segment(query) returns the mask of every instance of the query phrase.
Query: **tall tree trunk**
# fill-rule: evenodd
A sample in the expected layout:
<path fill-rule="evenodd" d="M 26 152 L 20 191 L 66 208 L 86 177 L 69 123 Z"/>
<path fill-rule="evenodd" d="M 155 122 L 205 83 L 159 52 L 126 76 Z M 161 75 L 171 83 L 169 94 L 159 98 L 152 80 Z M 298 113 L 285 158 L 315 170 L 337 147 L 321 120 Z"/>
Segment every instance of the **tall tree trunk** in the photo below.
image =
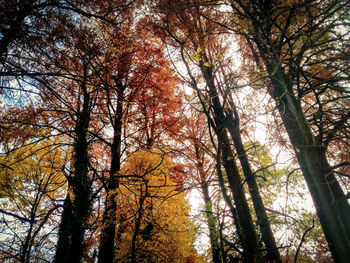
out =
<path fill-rule="evenodd" d="M 118 90 L 117 106 L 116 109 L 116 114 L 113 125 L 114 131 L 113 142 L 111 146 L 111 165 L 109 179 L 106 189 L 106 194 L 105 207 L 102 225 L 100 242 L 98 260 L 99 263 L 113 263 L 114 259 L 115 251 L 115 237 L 116 221 L 117 205 L 116 201 L 117 195 L 116 191 L 119 187 L 119 179 L 117 173 L 120 169 L 121 149 L 122 120 L 123 112 L 122 104 L 123 100 L 123 95 L 124 89 L 122 88 Z"/>
<path fill-rule="evenodd" d="M 243 236 L 236 209 L 233 204 L 231 198 L 227 192 L 225 184 L 225 180 L 222 173 L 221 167 L 222 163 L 221 158 L 222 160 L 221 153 L 221 142 L 219 142 L 219 147 L 217 153 L 216 166 L 216 170 L 217 172 L 219 185 L 224 199 L 226 204 L 229 208 L 236 227 L 237 234 L 240 242 L 242 245 Z"/>
<path fill-rule="evenodd" d="M 110 176 L 106 191 L 105 209 L 103 217 L 100 242 L 98 260 L 99 263 L 104 263 L 102 262 L 111 263 L 114 261 L 115 239 L 116 217 L 117 209 L 117 204 L 116 199 L 117 195 L 116 191 L 119 186 L 119 180 L 116 174 L 120 170 L 120 136 L 115 134 L 112 148 L 112 163 L 110 171 Z M 119 137 L 117 140 L 116 137 Z"/>
<path fill-rule="evenodd" d="M 84 233 L 88 226 L 87 221 L 90 214 L 90 211 L 92 199 L 92 181 L 89 175 L 89 168 L 88 145 L 87 136 L 90 119 L 90 97 L 84 80 L 82 85 L 83 99 L 83 108 L 77 112 L 77 117 L 75 131 L 75 140 L 73 150 L 73 174 L 69 179 L 69 191 L 64 205 L 64 209 L 60 226 L 56 253 L 55 258 L 55 263 L 66 263 L 64 262 L 78 263 L 82 260 L 85 248 L 84 237 Z M 87 68 L 84 66 L 84 76 L 87 76 Z M 73 197 L 69 197 L 71 193 Z"/>
<path fill-rule="evenodd" d="M 334 175 L 332 171 L 325 155 L 325 149 L 320 145 L 314 137 L 302 110 L 300 102 L 293 94 L 292 86 L 292 82 L 280 67 L 274 63 L 267 62 L 266 65 L 271 78 L 274 89 L 270 93 L 274 100 L 276 101 L 277 107 L 295 151 L 296 156 L 312 197 L 319 218 L 334 260 L 337 262 L 350 262 L 350 206 L 344 193 Z"/>
<path fill-rule="evenodd" d="M 64 205 L 61 224 L 60 223 L 59 238 L 56 252 L 55 263 L 64 262 L 69 262 L 76 263 L 80 262 L 83 256 L 85 246 L 84 243 L 84 234 L 87 227 L 87 221 L 90 214 L 91 198 L 91 180 L 88 176 L 88 160 L 86 134 L 87 131 L 81 127 L 82 123 L 78 122 L 76 134 L 78 138 L 74 147 L 74 175 L 70 178 L 71 184 L 70 188 L 74 198 L 70 198 L 68 193 L 66 201 Z"/>
<path fill-rule="evenodd" d="M 240 130 L 239 116 L 235 108 L 233 111 L 234 119 L 231 112 L 228 112 L 227 117 L 227 127 L 230 133 L 232 139 L 240 161 L 243 171 L 244 175 L 246 179 L 253 203 L 257 218 L 257 222 L 259 226 L 263 241 L 265 245 L 267 252 L 267 257 L 270 263 L 278 263 L 282 262 L 271 227 L 267 215 L 266 210 L 257 185 L 256 178 L 251 168 L 247 155 L 246 151 L 242 142 Z"/>
<path fill-rule="evenodd" d="M 244 249 L 245 260 L 248 262 L 263 262 L 262 258 L 259 244 L 252 218 L 247 201 L 245 195 L 242 181 L 237 167 L 234 158 L 232 149 L 231 149 L 229 140 L 225 129 L 219 129 L 221 139 L 222 143 L 222 148 L 223 164 L 227 175 L 230 188 L 233 194 L 234 201 L 235 201 L 239 224 L 240 224 L 242 237 L 243 239 L 242 241 Z"/>
<path fill-rule="evenodd" d="M 219 234 L 217 230 L 216 222 L 217 220 L 215 216 L 213 215 L 212 206 L 212 202 L 209 196 L 208 195 L 204 195 L 205 203 L 205 210 L 207 222 L 209 230 L 209 235 L 211 246 L 212 255 L 213 263 L 221 263 L 222 261 L 221 250 L 219 242 Z"/>
<path fill-rule="evenodd" d="M 288 55 L 295 55 L 288 38 L 284 36 L 280 38 L 272 33 L 277 24 L 276 18 L 278 14 L 271 1 L 258 1 L 250 11 L 240 1 L 232 1 L 232 9 L 239 12 L 235 5 L 236 2 L 242 8 L 252 24 L 252 29 L 246 37 L 247 42 L 251 49 L 256 63 L 261 69 L 266 70 L 271 81 L 270 94 L 274 100 L 293 147 L 301 169 L 311 195 L 331 252 L 335 262 L 350 262 L 350 206 L 348 200 L 331 169 L 326 157 L 326 148 L 315 137 L 303 111 L 300 99 L 294 95 L 293 86 L 293 79 L 299 78 L 289 76 L 286 72 L 282 49 L 286 47 L 292 50 Z M 310 17 L 310 22 L 332 15 L 330 12 L 335 12 L 332 7 L 335 2 L 326 8 L 330 8 L 320 17 Z M 300 66 L 300 59 L 291 57 L 287 67 L 293 64 L 293 67 Z M 289 20 L 284 26 L 279 25 L 285 35 L 286 31 L 293 30 Z M 312 43 L 318 42 L 318 38 L 307 40 L 311 43 L 307 45 L 299 44 L 307 49 L 313 48 Z M 311 31 L 324 30 L 321 22 L 317 22 Z M 292 74 L 300 74 L 298 69 L 294 69 Z M 260 66 L 262 61 L 265 65 L 265 69 Z M 302 52 L 297 55 L 307 54 Z M 254 41 L 255 45 L 250 42 Z"/>
<path fill-rule="evenodd" d="M 219 222 L 219 230 L 218 230 L 220 237 L 220 249 L 222 257 L 222 263 L 227 263 L 228 257 L 227 259 L 227 254 L 225 249 L 224 240 L 224 233 L 223 235 L 224 227 L 224 222 Z"/>
<path fill-rule="evenodd" d="M 30 249 L 31 251 L 30 244 L 30 239 L 32 235 L 33 229 L 35 222 L 35 210 L 37 209 L 33 207 L 31 210 L 31 215 L 29 223 L 30 223 L 29 229 L 28 229 L 24 244 L 23 243 L 20 260 L 21 263 L 25 263 L 29 262 L 30 256 Z M 37 199 L 38 196 L 36 196 L 36 199 Z M 34 200 L 36 201 L 38 200 Z M 33 202 L 35 203 L 37 202 Z M 35 204 L 34 205 L 35 207 Z"/>
<path fill-rule="evenodd" d="M 72 232 L 73 223 L 72 225 L 73 217 L 73 207 L 69 192 L 70 190 L 70 186 L 65 200 L 65 201 L 63 205 L 63 211 L 62 213 L 60 225 L 58 233 L 58 241 L 57 245 L 55 258 L 54 262 L 59 263 L 68 262 L 69 260 L 66 253 L 66 248 L 70 249 L 72 241 L 70 235 L 73 231 Z"/>
<path fill-rule="evenodd" d="M 202 73 L 203 76 L 209 89 L 209 94 L 213 104 L 214 116 L 214 120 L 216 124 L 216 130 L 219 144 L 221 144 L 223 163 L 227 176 L 230 188 L 232 192 L 236 207 L 242 236 L 242 243 L 244 250 L 245 260 L 248 262 L 261 262 L 263 261 L 257 236 L 247 201 L 245 195 L 242 181 L 233 155 L 233 151 L 225 128 L 225 118 L 223 108 L 219 99 L 214 80 L 211 67 L 205 67 L 203 61 L 200 61 Z"/>

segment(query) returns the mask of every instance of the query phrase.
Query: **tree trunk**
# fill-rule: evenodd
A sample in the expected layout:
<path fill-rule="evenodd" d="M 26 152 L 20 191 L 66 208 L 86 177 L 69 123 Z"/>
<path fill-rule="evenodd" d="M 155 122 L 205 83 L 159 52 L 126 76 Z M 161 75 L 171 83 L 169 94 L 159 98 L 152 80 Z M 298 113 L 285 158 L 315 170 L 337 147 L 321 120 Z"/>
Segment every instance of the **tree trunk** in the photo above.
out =
<path fill-rule="evenodd" d="M 217 172 L 219 185 L 224 199 L 226 204 L 230 209 L 231 214 L 235 224 L 238 237 L 241 244 L 242 244 L 243 237 L 241 227 L 238 218 L 237 211 L 233 204 L 231 199 L 226 189 L 225 182 L 221 169 L 222 162 L 221 159 L 221 146 L 219 146 L 217 154 L 216 166 L 216 170 Z"/>
<path fill-rule="evenodd" d="M 148 194 L 148 189 L 147 185 L 146 185 L 144 194 L 141 187 L 140 197 L 139 206 L 138 210 L 135 216 L 135 228 L 133 234 L 131 243 L 130 262 L 132 263 L 136 263 L 137 261 L 137 239 L 141 229 L 141 223 L 143 216 L 144 211 L 143 206 L 146 198 Z"/>
<path fill-rule="evenodd" d="M 72 229 L 71 229 L 73 225 L 72 223 L 73 219 L 72 203 L 70 199 L 69 193 L 68 192 L 65 201 L 63 205 L 63 211 L 62 213 L 60 225 L 58 233 L 58 241 L 57 245 L 55 258 L 54 262 L 57 263 L 69 262 L 68 254 L 65 253 L 67 248 L 69 249 L 71 246 L 72 239 L 71 241 L 70 233 L 72 233 Z M 67 252 L 69 251 L 68 249 Z"/>
<path fill-rule="evenodd" d="M 285 47 L 292 48 L 288 42 L 288 38 L 272 36 L 273 29 L 277 24 L 275 19 L 279 15 L 271 12 L 279 9 L 273 9 L 273 3 L 269 1 L 261 1 L 256 4 L 250 13 L 247 8 L 244 10 L 252 23 L 252 30 L 246 37 L 248 43 L 252 51 L 256 63 L 261 70 L 266 70 L 271 81 L 271 86 L 269 89 L 270 96 L 275 100 L 276 105 L 293 147 L 301 169 L 314 203 L 317 213 L 331 252 L 335 262 L 350 262 L 350 206 L 346 197 L 334 174 L 331 169 L 326 157 L 326 149 L 314 136 L 303 111 L 300 99 L 294 95 L 292 79 L 297 79 L 298 76 L 290 77 L 286 72 L 282 49 Z M 300 66 L 300 61 L 296 58 L 287 62 L 294 67 Z M 283 27 L 283 33 L 293 29 L 288 21 Z M 323 29 L 320 23 L 313 30 Z M 262 60 L 266 68 L 259 67 Z M 290 74 L 299 74 L 299 69 Z M 309 43 L 305 48 L 310 48 L 312 47 Z M 314 17 L 310 17 L 310 21 L 313 21 Z M 232 4 L 233 9 L 237 11 L 234 5 Z M 295 53 L 292 50 L 288 55 Z M 309 39 L 311 43 L 316 40 Z M 255 46 L 250 42 L 254 40 Z M 326 13 L 326 11 L 324 15 L 331 15 Z"/>
<path fill-rule="evenodd" d="M 27 233 L 24 244 L 23 243 L 20 260 L 21 263 L 25 263 L 29 262 L 30 256 L 30 249 L 31 251 L 30 244 L 30 239 L 32 235 L 33 229 L 35 222 L 35 209 L 32 208 L 31 213 L 30 222 L 29 220 L 30 225 L 28 230 Z M 37 199 L 37 196 L 36 197 Z"/>
<path fill-rule="evenodd" d="M 276 103 L 281 117 L 295 151 L 296 156 L 312 197 L 319 218 L 334 260 L 337 262 L 350 262 L 350 207 L 345 195 L 331 170 L 325 155 L 325 150 L 322 146 L 318 144 L 314 137 L 302 110 L 300 102 L 293 94 L 291 81 L 281 68 L 273 64 L 266 63 L 272 82 L 274 90 L 270 93 Z"/>
<path fill-rule="evenodd" d="M 217 93 L 211 67 L 205 67 L 202 60 L 201 63 L 201 68 L 203 76 L 209 89 L 209 94 L 213 104 L 214 116 L 214 120 L 216 124 L 216 130 L 219 144 L 221 144 L 223 163 L 227 176 L 230 188 L 232 192 L 236 207 L 243 241 L 241 240 L 244 250 L 245 260 L 248 262 L 263 262 L 262 257 L 257 236 L 255 230 L 252 218 L 245 195 L 242 181 L 234 159 L 233 153 L 225 127 L 225 119 L 222 106 Z"/>
<path fill-rule="evenodd" d="M 71 185 L 70 189 L 74 198 L 72 201 L 69 195 L 72 194 L 68 193 L 65 203 L 60 226 L 59 235 L 55 259 L 56 263 L 66 262 L 79 263 L 83 257 L 85 245 L 84 242 L 84 234 L 87 227 L 87 221 L 90 214 L 91 198 L 91 180 L 88 176 L 88 166 L 87 143 L 86 138 L 78 140 L 77 141 L 74 148 L 74 176 L 70 177 Z M 78 136 L 82 136 L 85 132 L 77 131 Z"/>
<path fill-rule="evenodd" d="M 265 245 L 267 252 L 267 257 L 270 263 L 278 263 L 282 262 L 280 256 L 273 233 L 267 215 L 266 210 L 257 185 L 256 178 L 251 168 L 247 155 L 246 151 L 242 142 L 240 130 L 239 116 L 236 110 L 233 110 L 234 120 L 231 111 L 227 115 L 227 119 L 228 123 L 227 127 L 229 131 L 239 158 L 248 186 L 252 199 L 257 218 L 257 222 L 259 226 L 263 241 Z"/>
<path fill-rule="evenodd" d="M 239 174 L 238 169 L 236 165 L 228 137 L 225 130 L 221 131 L 222 141 L 222 146 L 223 164 L 227 175 L 230 188 L 232 192 L 235 203 L 242 235 L 245 258 L 247 262 L 262 262 L 262 258 L 259 245 L 258 239 L 255 230 L 252 218 L 247 201 L 245 195 L 242 181 Z"/>
<path fill-rule="evenodd" d="M 102 224 L 100 243 L 99 249 L 98 262 L 101 263 L 113 263 L 114 259 L 115 251 L 115 238 L 116 220 L 117 206 L 116 199 L 117 195 L 116 191 L 119 187 L 119 181 L 117 173 L 120 169 L 121 147 L 122 120 L 123 110 L 122 106 L 123 94 L 124 88 L 123 89 L 118 90 L 117 106 L 116 109 L 116 114 L 113 126 L 114 130 L 113 142 L 111 146 L 111 152 L 112 156 L 110 172 L 109 179 L 106 189 L 106 193 L 105 208 Z"/>
<path fill-rule="evenodd" d="M 222 261 L 221 251 L 218 238 L 219 234 L 216 228 L 216 222 L 217 220 L 213 214 L 212 209 L 212 203 L 208 195 L 203 197 L 207 200 L 205 200 L 205 210 L 209 231 L 209 235 L 211 246 L 212 255 L 213 263 L 221 263 Z"/>
<path fill-rule="evenodd" d="M 66 200 L 64 204 L 64 209 L 60 226 L 57 248 L 55 258 L 56 263 L 63 263 L 67 262 L 74 263 L 78 263 L 82 260 L 85 248 L 84 237 L 84 233 L 88 226 L 87 221 L 90 214 L 90 210 L 92 199 L 92 181 L 89 175 L 89 168 L 88 146 L 87 135 L 90 118 L 90 97 L 87 91 L 84 78 L 82 86 L 83 98 L 83 108 L 77 112 L 77 117 L 75 131 L 75 140 L 73 150 L 73 174 L 69 179 L 69 188 Z M 87 68 L 84 66 L 84 76 L 87 76 Z M 71 193 L 73 197 L 69 197 Z"/>
<path fill-rule="evenodd" d="M 116 191 L 119 187 L 119 179 L 115 173 L 119 171 L 120 167 L 120 139 L 119 142 L 119 146 L 115 144 L 116 140 L 115 138 L 114 140 L 112 152 L 112 163 L 110 172 L 110 176 L 106 191 L 105 209 L 103 217 L 100 242 L 98 260 L 99 263 L 111 263 L 114 261 L 115 239 L 116 217 L 117 209 L 117 204 L 116 199 L 117 195 Z"/>

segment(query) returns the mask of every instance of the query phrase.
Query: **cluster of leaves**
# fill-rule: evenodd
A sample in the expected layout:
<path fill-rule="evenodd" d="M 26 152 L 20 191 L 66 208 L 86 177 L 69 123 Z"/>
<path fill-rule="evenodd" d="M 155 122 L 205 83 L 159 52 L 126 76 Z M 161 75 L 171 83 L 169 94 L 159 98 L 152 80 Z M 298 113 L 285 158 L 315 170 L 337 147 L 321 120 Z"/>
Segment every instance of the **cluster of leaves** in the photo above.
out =
<path fill-rule="evenodd" d="M 185 199 L 185 193 L 178 189 L 178 185 L 174 181 L 169 178 L 169 172 L 174 165 L 171 160 L 158 150 L 146 151 L 144 150 L 130 155 L 120 173 L 122 177 L 120 183 L 121 185 L 118 191 L 118 198 L 119 212 L 117 216 L 118 225 L 117 229 L 118 237 L 117 247 L 118 251 L 116 257 L 119 262 L 130 262 L 130 257 L 132 253 L 130 244 L 135 243 L 137 262 L 161 261 L 162 262 L 183 262 L 192 255 L 192 247 L 194 235 L 193 225 L 190 219 L 189 214 L 190 207 L 188 203 Z"/>
<path fill-rule="evenodd" d="M 3 225 L 1 231 L 1 258 L 4 260 L 13 258 L 23 262 L 38 262 L 48 257 L 54 257 L 51 248 L 55 242 L 51 234 L 57 227 L 59 211 L 58 211 L 65 196 L 66 182 L 65 170 L 70 158 L 68 147 L 64 144 L 65 139 L 62 137 L 54 137 L 38 141 L 28 140 L 21 147 L 13 149 L 10 153 L 0 157 L 1 168 L 0 173 L 1 182 L 0 195 L 2 219 Z"/>

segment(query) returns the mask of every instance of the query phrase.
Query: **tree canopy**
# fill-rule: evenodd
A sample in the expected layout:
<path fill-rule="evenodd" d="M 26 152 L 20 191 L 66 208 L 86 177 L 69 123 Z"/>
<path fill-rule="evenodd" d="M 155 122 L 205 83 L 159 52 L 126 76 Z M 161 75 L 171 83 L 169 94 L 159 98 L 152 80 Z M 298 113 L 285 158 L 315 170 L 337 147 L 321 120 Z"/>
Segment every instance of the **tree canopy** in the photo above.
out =
<path fill-rule="evenodd" d="M 334 0 L 253 0 L 208 1 L 196 0 L 128 0 L 118 1 L 96 0 L 13 0 L 0 2 L 0 262 L 97 262 L 102 263 L 125 262 L 181 262 L 188 263 L 271 262 L 350 262 L 350 227 L 349 178 L 350 174 L 349 47 L 349 2 Z"/>

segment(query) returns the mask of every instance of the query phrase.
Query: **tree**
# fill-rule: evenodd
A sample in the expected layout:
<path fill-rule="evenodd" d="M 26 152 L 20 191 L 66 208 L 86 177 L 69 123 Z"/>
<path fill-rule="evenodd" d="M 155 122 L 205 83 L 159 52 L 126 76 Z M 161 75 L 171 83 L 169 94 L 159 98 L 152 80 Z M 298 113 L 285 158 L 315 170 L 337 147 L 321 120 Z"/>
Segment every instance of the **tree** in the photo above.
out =
<path fill-rule="evenodd" d="M 101 114 L 101 120 L 107 127 L 111 127 L 113 134 L 111 142 L 104 138 L 108 128 L 101 129 L 94 135 L 101 141 L 106 144 L 110 153 L 110 166 L 108 178 L 102 178 L 102 182 L 105 186 L 106 195 L 104 213 L 103 215 L 98 258 L 99 262 L 113 262 L 115 246 L 115 233 L 116 223 L 115 218 L 117 211 L 116 196 L 116 192 L 119 186 L 119 178 L 116 176 L 120 169 L 122 152 L 122 137 L 124 122 L 127 118 L 126 114 L 130 108 L 124 104 L 128 103 L 127 95 L 127 89 L 130 88 L 129 83 L 133 58 L 134 47 L 132 47 L 132 43 L 128 38 L 126 32 L 120 32 L 116 31 L 112 28 L 107 28 L 106 39 L 108 46 L 108 50 L 104 61 L 107 66 L 104 74 L 99 77 L 102 79 L 103 95 L 99 102 Z"/>
<path fill-rule="evenodd" d="M 204 203 L 204 207 L 203 212 L 206 219 L 206 224 L 208 228 L 211 248 L 211 255 L 214 263 L 225 262 L 222 251 L 223 249 L 220 243 L 220 235 L 217 222 L 218 220 L 213 207 L 213 193 L 211 192 L 215 178 L 215 165 L 212 164 L 216 160 L 210 154 L 210 144 L 211 144 L 208 132 L 208 128 L 205 121 L 205 115 L 202 114 L 192 109 L 186 115 L 186 119 L 182 121 L 184 123 L 182 131 L 177 134 L 182 140 L 183 144 L 181 148 L 181 153 L 183 156 L 189 163 L 185 166 L 187 171 L 189 184 L 201 193 Z"/>
<path fill-rule="evenodd" d="M 96 125 L 98 120 L 95 115 L 97 98 L 99 93 L 97 80 L 100 73 L 103 69 L 99 62 L 103 42 L 93 36 L 98 27 L 98 22 L 105 21 L 109 26 L 117 24 L 115 20 L 124 15 L 124 8 L 135 1 L 109 4 L 104 1 L 92 1 L 87 4 L 65 1 L 36 3 L 36 1 L 28 1 L 28 9 L 20 18 L 22 7 L 14 3 L 8 14 L 9 20 L 4 22 L 4 29 L 8 27 L 10 31 L 4 33 L 4 47 L 8 52 L 2 64 L 5 70 L 4 76 L 8 76 L 10 86 L 12 77 L 22 76 L 14 90 L 22 89 L 37 94 L 44 106 L 41 110 L 46 119 L 43 126 L 49 126 L 60 133 L 65 133 L 72 137 L 73 149 L 70 171 L 67 175 L 69 189 L 64 206 L 59 235 L 56 257 L 56 262 L 78 261 L 82 258 L 84 249 L 84 233 L 87 228 L 87 224 L 93 197 L 92 185 L 94 181 L 93 174 L 90 168 L 90 157 L 91 143 L 89 136 L 90 131 L 98 129 Z M 29 35 L 19 38 L 15 29 L 10 27 L 12 22 L 16 24 L 18 30 L 28 31 Z M 15 48 L 7 49 L 10 43 L 19 40 Z M 92 18 L 97 18 L 90 26 L 88 22 Z M 16 54 L 20 59 L 11 60 Z M 7 35 L 12 39 L 6 40 Z M 22 43 L 22 39 L 29 40 Z M 32 19 L 27 23 L 27 19 Z"/>
<path fill-rule="evenodd" d="M 146 45 L 135 42 L 132 49 L 125 48 L 131 41 L 132 36 L 122 31 L 118 18 L 124 23 L 133 10 L 128 7 L 136 1 L 126 1 L 110 4 L 105 1 L 90 1 L 86 4 L 73 1 L 42 2 L 26 1 L 25 8 L 20 4 L 14 3 L 5 15 L 7 19 L 1 27 L 2 39 L 1 64 L 6 85 L 1 90 L 9 94 L 11 90 L 19 90 L 29 94 L 28 99 L 34 101 L 33 111 L 38 114 L 40 121 L 17 118 L 19 124 L 27 127 L 48 128 L 59 134 L 65 134 L 70 140 L 72 154 L 67 167 L 67 189 L 60 225 L 55 262 L 81 262 L 85 248 L 84 236 L 89 227 L 90 210 L 93 204 L 94 198 L 103 188 L 108 192 L 107 196 L 117 188 L 114 174 L 119 170 L 121 154 L 122 128 L 131 118 L 140 118 L 131 125 L 138 132 L 134 139 L 144 144 L 143 135 L 147 135 L 149 139 L 146 144 L 150 147 L 153 141 L 161 137 L 162 131 L 176 122 L 166 114 L 175 111 L 180 98 L 168 99 L 174 95 L 177 81 L 170 70 L 166 69 L 168 63 L 163 57 L 162 46 L 153 39 L 154 45 L 149 46 L 147 50 L 143 49 Z M 110 165 L 103 161 L 103 157 L 96 155 L 97 139 L 106 144 L 112 155 Z M 112 141 L 104 139 L 110 127 L 114 132 Z M 97 167 L 98 162 L 107 168 L 101 172 Z M 113 41 L 103 36 L 112 32 Z M 119 43 L 107 49 L 107 45 L 114 41 Z M 133 100 L 139 105 L 131 107 Z M 13 85 L 14 78 L 18 80 L 17 85 Z M 107 199 L 107 215 L 110 206 Z M 94 188 L 101 183 L 102 188 Z M 141 108 L 140 114 L 135 112 Z M 106 175 L 106 169 L 111 176 Z M 113 24 L 115 28 L 108 28 Z M 102 105 L 107 101 L 109 105 Z M 152 105 L 147 104 L 152 100 Z"/>
<path fill-rule="evenodd" d="M 333 104 L 323 95 L 333 93 L 340 100 L 344 93 L 343 83 L 348 79 L 341 67 L 335 65 L 332 61 L 337 61 L 341 64 L 342 59 L 338 54 L 335 42 L 341 39 L 346 40 L 345 36 L 340 36 L 339 26 L 342 22 L 345 14 L 341 8 L 348 9 L 348 4 L 335 1 L 328 1 L 322 4 L 313 1 L 291 2 L 286 3 L 278 2 L 259 1 L 252 3 L 248 3 L 241 1 L 234 1 L 230 3 L 235 19 L 229 27 L 243 37 L 251 55 L 260 71 L 266 73 L 269 80 L 266 86 L 271 96 L 274 100 L 288 134 L 311 194 L 334 260 L 341 262 L 349 261 L 349 214 L 350 208 L 345 195 L 327 159 L 327 147 L 336 134 L 347 129 L 348 115 L 326 114 L 324 109 Z M 307 118 L 308 104 L 307 95 L 313 97 L 317 110 L 314 116 L 317 120 L 315 124 Z M 322 126 L 318 133 L 312 128 L 320 124 L 319 118 L 327 118 L 333 122 L 334 128 Z M 315 74 L 314 65 L 321 67 L 322 71 Z M 332 65 L 331 73 L 326 78 L 328 65 Z M 322 56 L 320 52 L 325 52 L 327 56 Z M 333 54 L 328 52 L 332 50 Z"/>
<path fill-rule="evenodd" d="M 104 1 L 97 1 L 93 0 L 86 2 L 71 0 L 43 1 L 33 0 L 15 1 L 10 1 L 2 2 L 1 15 L 3 18 L 0 24 L 0 31 L 1 35 L 0 44 L 0 64 L 6 69 L 12 68 L 15 71 L 2 72 L 6 75 L 18 75 L 21 68 L 20 64 L 11 58 L 15 53 L 20 54 L 20 50 L 24 53 L 29 49 L 34 48 L 33 44 L 39 44 L 40 47 L 44 47 L 52 41 L 46 44 L 43 40 L 46 38 L 53 40 L 57 35 L 58 31 L 54 31 L 57 24 L 55 22 L 64 20 L 64 16 L 70 17 L 73 16 L 89 18 L 93 18 L 97 20 L 106 22 L 112 25 L 117 25 L 119 17 L 123 10 L 128 8 L 135 0 L 127 1 L 117 1 L 111 4 Z M 28 71 L 33 73 L 33 70 Z"/>
<path fill-rule="evenodd" d="M 207 116 L 212 127 L 215 131 L 217 137 L 219 153 L 218 166 L 221 166 L 221 159 L 225 169 L 230 187 L 237 210 L 239 228 L 243 229 L 240 236 L 242 244 L 244 248 L 246 259 L 257 263 L 261 258 L 259 246 L 256 234 L 247 201 L 244 195 L 244 191 L 241 187 L 242 183 L 225 128 L 223 110 L 216 87 L 213 73 L 211 68 L 204 65 L 207 61 L 203 61 L 198 57 L 199 68 L 208 90 L 206 95 L 202 94 L 195 78 L 185 57 L 185 53 L 200 53 L 205 54 L 204 45 L 200 44 L 201 36 L 201 24 L 196 18 L 196 9 L 187 9 L 185 14 L 181 8 L 182 15 L 178 12 L 180 5 L 170 5 L 172 9 L 164 5 L 159 8 L 165 7 L 158 13 L 161 16 L 163 25 L 161 26 L 179 47 L 182 59 L 187 69 L 187 73 L 191 78 L 187 81 L 196 91 L 201 101 L 203 107 L 203 111 L 207 112 Z M 176 13 L 181 19 L 172 20 L 178 23 L 175 32 L 169 30 L 175 27 L 169 23 Z M 208 116 L 209 106 L 213 113 L 213 117 Z M 196 34 L 190 34 L 188 33 L 197 28 Z M 204 103 L 207 99 L 211 102 L 210 106 Z M 185 43 L 188 45 L 189 50 L 185 49 Z M 183 34 L 178 31 L 179 29 L 183 29 Z M 188 42 L 183 42 L 188 38 Z M 186 20 L 186 25 L 183 24 Z"/>
<path fill-rule="evenodd" d="M 192 249 L 194 234 L 193 225 L 189 217 L 189 206 L 185 199 L 185 193 L 181 191 L 178 184 L 174 183 L 170 174 L 171 169 L 174 165 L 167 156 L 159 150 L 155 149 L 140 151 L 130 155 L 125 165 L 121 170 L 119 174 L 121 179 L 118 200 L 119 207 L 117 232 L 118 246 L 116 257 L 117 262 L 145 262 L 161 260 L 163 262 L 184 262 L 192 257 L 193 250 Z"/>
<path fill-rule="evenodd" d="M 349 48 L 348 20 L 349 4 L 345 1 L 291 1 L 241 0 L 219 1 L 147 1 L 63 0 L 43 1 L 33 0 L 11 1 L 1 3 L 0 40 L 0 204 L 0 258 L 9 262 L 101 262 L 201 262 L 194 245 L 196 231 L 190 219 L 186 192 L 195 188 L 201 192 L 204 205 L 197 215 L 210 242 L 206 260 L 221 263 L 232 262 L 330 261 L 330 252 L 336 262 L 350 262 L 349 154 L 350 133 L 348 52 Z M 271 120 L 263 140 L 256 131 L 261 129 L 259 112 Z M 307 205 L 306 184 L 311 194 L 319 220 L 315 217 L 313 209 Z M 288 161 L 281 164 L 275 145 L 291 156 Z M 321 243 L 327 239 L 330 251 Z"/>
<path fill-rule="evenodd" d="M 69 160 L 69 151 L 62 146 L 65 138 L 49 136 L 43 139 L 41 138 L 34 138 L 26 140 L 24 145 L 18 148 L 19 145 L 13 144 L 14 140 L 10 140 L 9 147 L 14 148 L 10 151 L 2 154 L 0 158 L 0 162 L 4 165 L 0 171 L 1 185 L 0 192 L 2 208 L 0 212 L 3 216 L 2 242 L 1 258 L 7 262 L 14 262 L 16 261 L 24 263 L 31 262 L 48 261 L 52 259 L 53 255 L 48 249 L 54 242 L 53 236 L 56 232 L 58 215 L 58 210 L 61 205 L 59 200 L 64 197 L 64 191 L 66 183 L 66 179 L 64 172 L 67 160 Z"/>
<path fill-rule="evenodd" d="M 227 130 L 229 132 L 242 167 L 244 175 L 247 181 L 257 215 L 258 215 L 258 222 L 267 251 L 268 258 L 272 262 L 280 262 L 279 254 L 267 216 L 264 205 L 259 193 L 254 174 L 251 168 L 244 149 L 240 132 L 240 125 L 238 112 L 230 94 L 231 87 L 226 84 L 224 80 L 228 79 L 228 73 L 224 73 L 226 69 L 222 62 L 222 57 L 227 47 L 219 42 L 227 43 L 224 36 L 220 36 L 218 26 L 211 22 L 206 16 L 215 15 L 207 11 L 200 7 L 201 3 L 195 1 L 190 3 L 185 3 L 172 5 L 172 11 L 161 10 L 167 15 L 163 15 L 162 20 L 165 25 L 160 25 L 173 40 L 172 44 L 182 51 L 180 51 L 182 60 L 185 65 L 190 77 L 187 81 L 196 91 L 208 118 L 210 123 L 217 134 L 218 148 L 221 152 L 218 156 L 222 154 L 223 162 L 233 194 L 237 208 L 238 218 L 248 218 L 246 201 L 244 201 L 242 190 L 234 187 L 241 188 L 240 175 L 236 165 L 231 154 L 233 150 L 230 146 L 230 138 L 228 137 Z M 259 253 L 258 244 L 253 224 L 248 221 L 239 223 L 243 224 L 241 236 L 246 252 L 249 256 L 259 258 Z M 206 91 L 198 82 L 198 75 L 202 78 L 206 85 Z M 197 66 L 200 73 L 196 73 L 190 69 L 193 64 Z M 186 14 L 179 15 L 178 12 L 182 12 L 183 6 L 187 7 Z M 176 23 L 173 17 L 176 13 Z"/>
<path fill-rule="evenodd" d="M 180 98 L 176 93 L 177 81 L 172 72 L 167 68 L 168 64 L 163 55 L 161 43 L 147 33 L 141 27 L 138 34 L 130 33 L 130 24 L 125 24 L 125 31 L 120 34 L 116 32 L 111 34 L 108 58 L 111 62 L 105 76 L 103 84 L 106 95 L 99 103 L 101 106 L 102 116 L 108 116 L 102 122 L 111 125 L 113 132 L 112 144 L 107 139 L 103 139 L 105 128 L 97 137 L 107 144 L 111 153 L 111 160 L 109 174 L 105 188 L 106 194 L 106 205 L 104 214 L 99 253 L 99 262 L 112 262 L 114 258 L 114 245 L 116 223 L 115 218 L 117 212 L 117 190 L 119 186 L 119 180 L 118 175 L 123 151 L 131 151 L 138 147 L 143 148 L 151 148 L 154 144 L 163 145 L 162 138 L 170 130 L 176 131 L 178 116 L 177 110 L 180 104 Z M 147 20 L 142 20 L 138 26 L 146 24 Z M 122 148 L 122 140 L 129 142 Z"/>

